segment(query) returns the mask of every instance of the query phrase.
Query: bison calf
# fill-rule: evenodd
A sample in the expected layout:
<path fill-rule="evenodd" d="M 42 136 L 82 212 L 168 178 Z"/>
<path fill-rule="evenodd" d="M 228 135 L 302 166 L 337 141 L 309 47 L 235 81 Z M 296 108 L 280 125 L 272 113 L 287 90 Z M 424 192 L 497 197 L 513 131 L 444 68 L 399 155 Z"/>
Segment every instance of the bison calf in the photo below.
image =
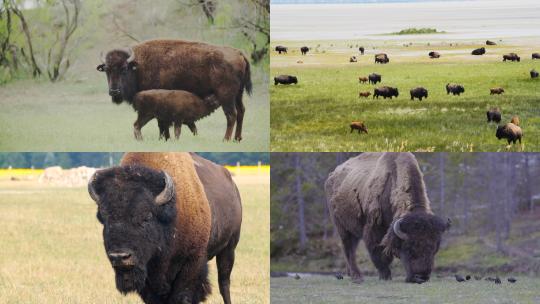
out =
<path fill-rule="evenodd" d="M 354 130 L 358 130 L 358 133 L 361 134 L 361 132 L 368 134 L 368 130 L 363 121 L 352 121 L 350 125 L 351 130 L 350 132 L 351 134 Z"/>
<path fill-rule="evenodd" d="M 359 83 L 365 83 L 369 80 L 368 79 L 367 77 L 359 77 Z"/>
<path fill-rule="evenodd" d="M 499 87 L 495 88 L 491 88 L 490 91 L 490 95 L 499 95 L 505 92 L 503 88 Z"/>
<path fill-rule="evenodd" d="M 151 120 L 157 118 L 160 131 L 160 139 L 163 135 L 167 141 L 170 138 L 169 129 L 174 122 L 175 138 L 178 139 L 181 132 L 181 125 L 186 124 L 195 136 L 197 132 L 195 121 L 196 121 L 210 114 L 217 109 L 220 105 L 215 95 L 210 95 L 203 99 L 189 92 L 180 90 L 147 90 L 136 94 L 134 100 L 134 106 L 138 114 L 137 119 L 134 124 L 134 135 L 136 139 L 142 140 L 141 128 Z"/>
<path fill-rule="evenodd" d="M 451 92 L 453 95 L 457 95 L 459 96 L 460 94 L 465 92 L 465 90 L 463 86 L 458 84 L 452 84 L 448 83 L 446 86 L 447 95 L 449 95 Z"/>
<path fill-rule="evenodd" d="M 369 92 L 360 92 L 359 95 L 359 97 L 363 97 L 366 98 L 370 96 L 372 94 Z"/>
<path fill-rule="evenodd" d="M 296 84 L 298 83 L 297 77 L 296 76 L 286 75 L 280 75 L 276 77 L 274 77 L 274 84 L 276 85 L 281 84 L 285 85 Z"/>
<path fill-rule="evenodd" d="M 428 98 L 428 90 L 422 87 L 418 87 L 410 90 L 411 101 L 412 100 L 414 100 L 414 98 L 418 98 L 421 102 L 422 98 Z"/>
<path fill-rule="evenodd" d="M 487 121 L 488 123 L 492 121 L 498 123 L 500 123 L 501 119 L 501 113 L 499 109 L 500 108 L 494 107 L 496 108 L 492 108 L 486 112 L 487 117 Z"/>
<path fill-rule="evenodd" d="M 392 97 L 396 97 L 396 99 L 399 95 L 399 92 L 397 88 L 396 88 L 385 86 L 374 89 L 374 93 L 373 98 L 377 98 L 377 100 L 379 96 L 381 96 L 385 99 L 388 98 L 392 99 Z"/>
<path fill-rule="evenodd" d="M 509 61 L 515 61 L 520 62 L 520 57 L 515 53 L 511 53 L 503 55 L 503 60 L 504 62 L 508 60 Z"/>
<path fill-rule="evenodd" d="M 496 136 L 499 140 L 503 138 L 507 138 L 508 144 L 514 143 L 515 144 L 517 140 L 521 145 L 521 140 L 523 136 L 523 134 L 522 129 L 518 126 L 512 123 L 508 123 L 503 126 L 498 126 L 496 133 Z"/>
<path fill-rule="evenodd" d="M 534 69 L 530 71 L 530 74 L 531 78 L 537 78 L 539 77 L 539 73 L 535 70 Z"/>

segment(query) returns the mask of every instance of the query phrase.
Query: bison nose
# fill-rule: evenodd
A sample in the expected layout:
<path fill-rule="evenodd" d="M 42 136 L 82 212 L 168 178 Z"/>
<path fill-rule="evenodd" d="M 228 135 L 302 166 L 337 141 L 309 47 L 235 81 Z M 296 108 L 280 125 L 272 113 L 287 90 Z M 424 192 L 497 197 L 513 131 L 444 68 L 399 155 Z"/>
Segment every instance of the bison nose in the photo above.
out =
<path fill-rule="evenodd" d="M 134 265 L 134 263 L 131 252 L 109 252 L 108 255 L 113 267 L 126 268 L 132 268 Z"/>
<path fill-rule="evenodd" d="M 119 89 L 111 89 L 109 90 L 109 94 L 111 97 L 115 97 L 121 95 L 121 93 Z"/>

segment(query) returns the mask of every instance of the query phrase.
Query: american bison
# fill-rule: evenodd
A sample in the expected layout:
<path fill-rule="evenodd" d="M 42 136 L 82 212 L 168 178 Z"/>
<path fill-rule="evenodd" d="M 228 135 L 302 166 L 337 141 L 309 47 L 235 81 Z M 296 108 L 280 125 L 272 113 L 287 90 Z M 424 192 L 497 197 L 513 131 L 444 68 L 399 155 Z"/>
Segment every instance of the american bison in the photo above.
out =
<path fill-rule="evenodd" d="M 234 263 L 235 249 L 240 237 L 242 215 L 241 198 L 228 170 L 194 154 L 180 153 L 127 153 L 122 160 L 120 166 L 96 171 L 88 185 L 89 196 L 97 203 L 97 218 L 103 225 L 103 235 L 105 251 L 115 273 L 116 287 L 122 294 L 137 292 L 145 303 L 200 303 L 212 291 L 208 280 L 207 262 L 216 256 L 219 287 L 224 303 L 230 303 L 230 276 Z"/>
<path fill-rule="evenodd" d="M 496 43 L 492 41 L 488 40 L 486 41 L 486 45 L 491 46 L 496 45 Z"/>
<path fill-rule="evenodd" d="M 519 116 L 515 115 L 511 118 L 511 123 L 512 123 L 517 126 L 520 126 L 520 121 Z"/>
<path fill-rule="evenodd" d="M 305 46 L 301 47 L 301 53 L 302 55 L 306 55 L 309 51 L 310 50 L 309 47 Z"/>
<path fill-rule="evenodd" d="M 361 134 L 361 132 L 368 134 L 368 130 L 363 121 L 352 121 L 350 125 L 351 130 L 350 132 L 351 134 L 354 130 L 358 130 L 358 134 Z"/>
<path fill-rule="evenodd" d="M 388 56 L 385 53 L 375 54 L 375 63 L 385 64 L 389 62 L 390 61 Z"/>
<path fill-rule="evenodd" d="M 399 92 L 397 88 L 396 88 L 385 86 L 377 88 L 374 89 L 374 91 L 373 99 L 376 98 L 378 99 L 380 95 L 381 96 L 385 99 L 388 98 L 392 99 L 392 97 L 396 97 L 396 99 L 399 95 Z"/>
<path fill-rule="evenodd" d="M 371 94 L 371 92 L 359 92 L 359 97 L 361 97 L 368 98 Z"/>
<path fill-rule="evenodd" d="M 532 57 L 533 61 L 535 59 L 540 59 L 540 53 L 533 53 L 531 57 Z"/>
<path fill-rule="evenodd" d="M 348 273 L 355 284 L 364 281 L 356 263 L 356 251 L 359 241 L 363 239 L 372 261 L 378 271 L 380 280 L 391 280 L 390 265 L 395 257 L 400 259 L 406 271 L 406 282 L 415 283 L 423 283 L 429 280 L 434 264 L 434 257 L 438 251 L 443 233 L 449 229 L 450 224 L 433 214 L 420 169 L 414 155 L 410 153 L 364 153 L 348 160 L 332 171 L 324 184 L 329 212 L 342 242 Z"/>
<path fill-rule="evenodd" d="M 106 72 L 110 94 L 113 102 L 119 104 L 124 100 L 132 105 L 135 94 L 140 91 L 155 89 L 185 90 L 198 96 L 203 97 L 214 94 L 222 106 L 227 119 L 227 129 L 223 140 L 230 140 L 236 123 L 236 129 L 234 139 L 240 142 L 242 138 L 242 130 L 245 108 L 242 100 L 244 91 L 251 95 L 252 89 L 250 63 L 241 51 L 233 48 L 180 40 L 153 40 L 138 44 L 131 49 L 125 50 L 116 49 L 108 52 L 96 70 Z"/>
<path fill-rule="evenodd" d="M 537 71 L 533 69 L 533 70 L 530 71 L 530 74 L 531 78 L 538 78 L 539 76 L 539 72 L 537 72 Z"/>
<path fill-rule="evenodd" d="M 197 134 L 196 121 L 214 112 L 220 105 L 215 96 L 211 95 L 202 99 L 190 92 L 178 90 L 148 90 L 137 93 L 135 96 L 133 105 L 138 114 L 137 119 L 134 124 L 134 135 L 136 139 L 142 140 L 141 128 L 154 118 L 158 119 L 158 124 L 160 128 L 160 139 L 162 135 L 167 140 L 170 138 L 169 129 L 174 122 L 175 138 L 179 138 L 182 124 L 186 124 L 195 136 Z"/>
<path fill-rule="evenodd" d="M 440 58 L 441 54 L 440 56 L 440 53 L 433 51 L 429 52 L 428 54 L 431 59 L 435 59 Z"/>
<path fill-rule="evenodd" d="M 483 47 L 476 49 L 471 52 L 472 55 L 484 55 L 486 53 L 486 49 Z"/>
<path fill-rule="evenodd" d="M 382 77 L 381 75 L 376 73 L 371 73 L 373 74 L 368 75 L 368 79 L 370 84 L 376 84 L 382 81 Z"/>
<path fill-rule="evenodd" d="M 504 54 L 503 57 L 503 62 L 510 61 L 515 61 L 520 62 L 520 57 L 515 53 L 510 53 L 508 54 Z"/>
<path fill-rule="evenodd" d="M 364 47 L 359 47 L 359 52 L 360 50 L 361 55 L 364 55 L 365 49 Z"/>
<path fill-rule="evenodd" d="M 284 46 L 276 46 L 275 49 L 275 51 L 279 53 L 279 54 L 283 53 L 287 54 L 287 52 L 288 48 Z"/>
<path fill-rule="evenodd" d="M 504 93 L 505 92 L 503 88 L 501 87 L 497 87 L 495 88 L 491 88 L 490 91 L 490 95 L 499 95 Z"/>
<path fill-rule="evenodd" d="M 274 77 L 274 85 L 283 84 L 283 85 L 296 84 L 298 83 L 297 77 L 296 76 L 286 75 L 280 75 L 276 77 Z"/>
<path fill-rule="evenodd" d="M 486 112 L 487 120 L 488 123 L 494 121 L 492 122 L 500 123 L 501 119 L 501 113 L 498 107 L 494 107 L 496 108 L 492 108 Z"/>
<path fill-rule="evenodd" d="M 365 83 L 369 80 L 368 79 L 367 77 L 359 77 L 359 83 Z"/>
<path fill-rule="evenodd" d="M 422 98 L 428 98 L 428 90 L 422 87 L 417 87 L 410 90 L 411 101 L 412 100 L 414 100 L 414 98 L 418 98 L 421 102 Z"/>
<path fill-rule="evenodd" d="M 512 123 L 508 123 L 503 126 L 498 126 L 496 133 L 496 137 L 500 140 L 500 139 L 505 138 L 507 139 L 509 146 L 512 142 L 513 143 L 515 144 L 518 139 L 520 144 L 521 144 L 521 140 L 523 136 L 523 134 L 522 129 L 518 126 Z"/>
<path fill-rule="evenodd" d="M 453 95 L 457 95 L 459 96 L 460 94 L 465 92 L 465 90 L 463 86 L 458 84 L 452 84 L 448 83 L 446 86 L 447 95 L 449 95 L 451 92 Z"/>
<path fill-rule="evenodd" d="M 355 56 L 351 56 L 349 60 L 350 63 L 354 63 L 357 62 L 357 57 Z"/>

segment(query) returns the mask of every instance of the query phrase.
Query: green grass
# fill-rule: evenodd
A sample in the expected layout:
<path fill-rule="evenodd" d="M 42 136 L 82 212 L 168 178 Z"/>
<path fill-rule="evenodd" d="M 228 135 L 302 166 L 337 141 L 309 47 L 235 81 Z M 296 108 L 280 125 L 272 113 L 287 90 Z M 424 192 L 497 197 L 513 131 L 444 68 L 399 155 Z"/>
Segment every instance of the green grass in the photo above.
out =
<path fill-rule="evenodd" d="M 540 278 L 524 277 L 517 277 L 518 281 L 514 284 L 509 283 L 503 278 L 503 283 L 499 285 L 486 281 L 471 281 L 459 283 L 452 277 L 433 278 L 427 283 L 421 285 L 404 283 L 404 277 L 396 277 L 391 281 L 380 281 L 374 277 L 367 277 L 365 283 L 358 285 L 352 283 L 348 277 L 343 280 L 337 280 L 332 276 L 307 276 L 297 280 L 291 277 L 281 278 L 271 278 L 271 303 L 278 303 L 390 303 L 394 304 L 405 303 L 473 303 L 477 304 L 512 303 L 538 303 L 540 299 L 540 293 L 538 289 Z"/>
<path fill-rule="evenodd" d="M 425 34 L 429 34 L 442 33 L 446 33 L 443 31 L 437 31 L 437 29 L 433 28 L 407 28 L 397 32 L 390 33 L 390 35 L 406 35 Z"/>
<path fill-rule="evenodd" d="M 319 47 L 306 57 L 294 52 L 288 55 L 279 55 L 272 53 L 271 75 L 288 74 L 298 76 L 299 85 L 271 86 L 271 150 L 276 151 L 502 151 L 507 149 L 506 142 L 495 137 L 496 125 L 486 123 L 485 113 L 488 108 L 498 106 L 502 110 L 503 122 L 509 122 L 512 115 L 520 115 L 524 137 L 522 146 L 511 147 L 511 151 L 540 151 L 540 79 L 532 80 L 528 74 L 532 68 L 540 69 L 540 61 L 531 61 L 530 56 L 532 49 L 513 46 L 499 46 L 488 49 L 488 54 L 484 56 L 469 56 L 469 51 L 479 45 L 463 43 L 453 47 L 440 43 L 431 46 L 416 44 L 406 48 L 397 43 L 377 45 L 367 49 L 367 55 L 359 56 L 359 63 L 348 63 L 351 51 L 337 44 L 329 45 L 312 42 Z M 358 98 L 358 92 L 368 91 L 372 93 L 374 88 L 383 85 L 398 87 L 401 95 L 396 99 L 386 99 Z M 410 101 L 409 89 L 421 85 L 429 90 L 429 99 L 421 101 Z M 382 73 L 382 83 L 376 85 L 358 84 L 358 76 L 366 76 L 373 72 Z M 445 86 L 449 81 L 465 85 L 465 93 L 459 97 L 446 95 Z M 356 120 L 365 121 L 370 134 L 350 133 L 349 123 Z M 501 62 L 501 54 L 515 49 L 524 59 L 519 63 Z M 384 65 L 373 63 L 373 52 L 384 51 L 390 55 L 391 63 Z M 507 92 L 500 96 L 490 96 L 490 87 L 503 86 Z M 430 60 L 427 54 L 431 49 L 442 52 L 442 59 Z"/>
<path fill-rule="evenodd" d="M 244 100 L 246 108 L 243 130 L 243 141 L 239 143 L 222 141 L 226 128 L 226 119 L 221 108 L 197 123 L 199 135 L 195 137 L 185 125 L 182 129 L 182 134 L 179 140 L 171 140 L 167 142 L 158 140 L 158 129 L 156 120 L 151 121 L 142 130 L 144 141 L 138 142 L 133 137 L 133 124 L 137 116 L 129 104 L 115 105 L 110 101 L 105 77 L 94 70 L 82 73 L 87 77 L 93 73 L 92 78 L 75 81 L 65 81 L 54 84 L 44 81 L 21 80 L 0 87 L 0 150 L 7 151 L 194 151 L 269 151 L 269 117 L 268 92 L 266 84 L 260 81 L 255 84 L 253 97 L 245 95 Z M 171 133 L 174 139 L 174 133 L 171 127 Z"/>
<path fill-rule="evenodd" d="M 115 289 L 114 274 L 105 254 L 101 232 L 102 227 L 95 218 L 96 205 L 88 196 L 86 189 L 78 188 L 74 189 L 45 187 L 33 182 L 12 182 L 4 180 L 0 182 L 0 254 L 0 303 L 38 303 L 42 304 L 57 303 L 142 303 L 138 296 L 134 295 L 123 296 Z M 267 177 L 247 176 L 237 182 L 243 201 L 243 217 L 241 238 L 236 253 L 236 260 L 231 279 L 231 296 L 234 303 L 269 303 L 269 214 L 269 187 Z M 213 292 L 207 303 L 223 303 L 218 288 L 215 260 L 210 263 L 210 276 Z"/>

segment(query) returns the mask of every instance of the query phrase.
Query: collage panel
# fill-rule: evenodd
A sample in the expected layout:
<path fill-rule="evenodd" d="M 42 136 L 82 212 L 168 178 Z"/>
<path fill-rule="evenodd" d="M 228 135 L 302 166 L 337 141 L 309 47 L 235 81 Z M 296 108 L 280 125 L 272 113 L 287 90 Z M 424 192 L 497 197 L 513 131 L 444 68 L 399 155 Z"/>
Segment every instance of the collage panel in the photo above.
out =
<path fill-rule="evenodd" d="M 210 0 L 199 1 L 191 0 L 97 0 L 9 1 L 0 2 L 0 108 L 0 151 L 17 152 L 63 151 L 67 152 L 162 151 L 265 152 L 269 150 L 269 101 L 268 88 L 269 1 L 235 0 L 228 1 Z"/>
<path fill-rule="evenodd" d="M 0 303 L 200 303 L 269 303 L 269 173 L 269 153 L 50 153 L 0 153 L 0 262 Z"/>
<path fill-rule="evenodd" d="M 540 116 L 537 109 L 540 98 L 540 38 L 540 19 L 536 17 L 540 11 L 540 2 L 533 0 L 506 1 L 492 0 L 468 1 L 438 0 L 358 0 L 334 1 L 272 0 L 270 83 L 271 105 L 271 150 L 277 152 L 343 152 L 366 151 L 469 152 L 540 151 Z"/>
<path fill-rule="evenodd" d="M 536 153 L 342 153 L 271 153 L 271 303 L 536 303 L 540 301 L 539 285 L 540 219 L 540 154 Z"/>

